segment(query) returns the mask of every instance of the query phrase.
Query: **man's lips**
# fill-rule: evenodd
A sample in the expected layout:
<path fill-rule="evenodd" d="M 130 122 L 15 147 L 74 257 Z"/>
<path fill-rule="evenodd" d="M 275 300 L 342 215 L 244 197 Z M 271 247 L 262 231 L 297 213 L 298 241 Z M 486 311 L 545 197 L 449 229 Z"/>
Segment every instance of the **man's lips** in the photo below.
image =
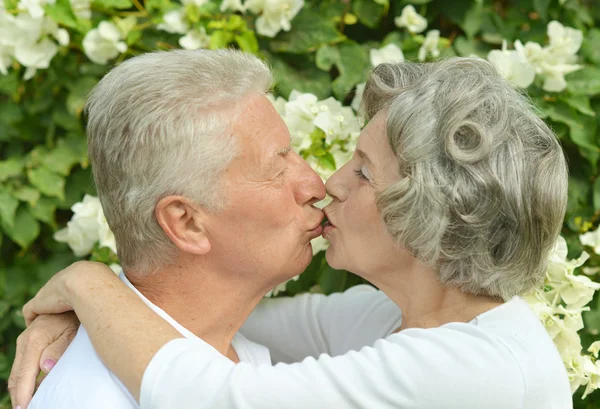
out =
<path fill-rule="evenodd" d="M 311 237 L 311 239 L 317 237 L 321 235 L 323 230 L 323 224 L 324 214 L 321 212 L 317 223 L 313 224 L 313 227 L 308 230 L 309 234 Z"/>
<path fill-rule="evenodd" d="M 325 218 L 323 219 L 324 223 L 322 223 L 324 227 L 331 226 L 331 227 L 335 227 L 335 225 L 330 218 L 326 210 L 324 210 Z"/>

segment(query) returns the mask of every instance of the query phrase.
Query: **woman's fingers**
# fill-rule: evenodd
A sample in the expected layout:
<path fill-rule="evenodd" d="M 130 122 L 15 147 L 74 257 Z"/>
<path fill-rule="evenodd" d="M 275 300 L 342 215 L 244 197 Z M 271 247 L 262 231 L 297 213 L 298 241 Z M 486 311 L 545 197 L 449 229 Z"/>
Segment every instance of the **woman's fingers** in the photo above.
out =
<path fill-rule="evenodd" d="M 64 328 L 63 333 L 51 344 L 46 348 L 44 350 L 39 360 L 39 366 L 43 372 L 48 373 L 64 353 L 71 343 L 77 332 L 79 325 L 79 321 L 73 312 L 69 312 L 58 315 L 60 316 L 64 316 L 64 321 L 68 326 Z"/>
<path fill-rule="evenodd" d="M 14 407 L 20 406 L 21 409 L 25 409 L 32 398 L 36 385 L 36 380 L 40 372 L 40 366 L 46 373 L 65 351 L 76 333 L 79 324 L 74 312 L 56 315 L 41 315 L 18 337 L 16 355 L 8 382 L 8 386 L 12 402 Z"/>

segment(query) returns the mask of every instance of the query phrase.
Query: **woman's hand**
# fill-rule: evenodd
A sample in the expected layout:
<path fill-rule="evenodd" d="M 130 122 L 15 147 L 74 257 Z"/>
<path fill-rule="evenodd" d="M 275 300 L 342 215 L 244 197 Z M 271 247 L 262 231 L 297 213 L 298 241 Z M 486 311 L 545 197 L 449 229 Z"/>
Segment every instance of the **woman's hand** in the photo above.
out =
<path fill-rule="evenodd" d="M 49 314 L 57 314 L 73 310 L 73 305 L 74 297 L 83 295 L 74 290 L 79 284 L 85 283 L 89 290 L 97 285 L 102 286 L 106 279 L 115 279 L 115 274 L 110 268 L 101 263 L 85 261 L 81 261 L 75 263 L 54 275 L 23 308 L 23 314 L 27 326 L 29 326 L 38 315 Z"/>
<path fill-rule="evenodd" d="M 8 383 L 11 398 L 12 402 L 19 402 L 22 409 L 26 408 L 36 388 L 36 379 L 40 371 L 47 374 L 69 346 L 79 327 L 79 320 L 73 312 L 38 316 L 24 332 L 18 337 L 16 353 Z"/>

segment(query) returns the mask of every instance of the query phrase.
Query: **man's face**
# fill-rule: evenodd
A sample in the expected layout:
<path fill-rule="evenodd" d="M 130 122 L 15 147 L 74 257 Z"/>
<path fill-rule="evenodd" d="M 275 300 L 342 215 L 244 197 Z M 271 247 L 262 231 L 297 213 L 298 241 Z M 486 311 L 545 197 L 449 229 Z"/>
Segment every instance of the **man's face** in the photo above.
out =
<path fill-rule="evenodd" d="M 224 210 L 212 215 L 207 224 L 212 256 L 222 258 L 218 264 L 233 274 L 239 275 L 249 273 L 258 280 L 264 280 L 267 289 L 302 272 L 310 262 L 312 255 L 310 240 L 321 234 L 322 212 L 312 205 L 325 197 L 325 188 L 320 178 L 301 157 L 290 148 L 290 133 L 285 124 L 268 99 L 260 94 L 248 98 L 248 102 L 233 127 L 233 134 L 237 137 L 240 154 L 231 163 L 223 175 L 228 202 Z"/>

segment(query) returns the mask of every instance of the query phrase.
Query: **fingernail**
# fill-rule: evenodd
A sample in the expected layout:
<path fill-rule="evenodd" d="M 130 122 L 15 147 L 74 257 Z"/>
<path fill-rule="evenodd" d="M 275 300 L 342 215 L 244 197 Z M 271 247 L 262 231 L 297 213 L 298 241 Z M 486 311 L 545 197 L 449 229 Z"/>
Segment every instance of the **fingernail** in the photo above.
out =
<path fill-rule="evenodd" d="M 18 405 L 14 408 L 17 409 L 21 409 L 21 407 L 22 406 Z"/>
<path fill-rule="evenodd" d="M 55 360 L 51 359 L 47 358 L 49 359 L 45 359 L 42 364 L 42 368 L 46 373 L 48 372 L 55 366 L 56 362 Z M 21 408 L 16 408 L 19 409 Z"/>

